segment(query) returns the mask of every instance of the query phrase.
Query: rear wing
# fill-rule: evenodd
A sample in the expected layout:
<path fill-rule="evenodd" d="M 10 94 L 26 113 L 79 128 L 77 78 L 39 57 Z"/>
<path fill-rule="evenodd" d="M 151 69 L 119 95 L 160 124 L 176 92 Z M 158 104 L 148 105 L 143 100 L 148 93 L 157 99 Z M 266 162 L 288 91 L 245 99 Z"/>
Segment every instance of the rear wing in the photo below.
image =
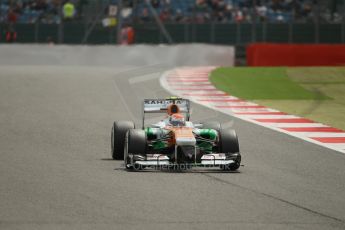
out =
<path fill-rule="evenodd" d="M 179 107 L 180 111 L 180 113 L 184 113 L 186 116 L 186 120 L 189 121 L 190 117 L 190 102 L 188 99 L 176 98 L 171 98 L 167 99 L 144 99 L 143 104 L 143 120 L 142 125 L 144 129 L 145 121 L 145 114 L 148 113 L 167 113 L 167 109 L 169 105 L 174 104 L 175 104 Z"/>

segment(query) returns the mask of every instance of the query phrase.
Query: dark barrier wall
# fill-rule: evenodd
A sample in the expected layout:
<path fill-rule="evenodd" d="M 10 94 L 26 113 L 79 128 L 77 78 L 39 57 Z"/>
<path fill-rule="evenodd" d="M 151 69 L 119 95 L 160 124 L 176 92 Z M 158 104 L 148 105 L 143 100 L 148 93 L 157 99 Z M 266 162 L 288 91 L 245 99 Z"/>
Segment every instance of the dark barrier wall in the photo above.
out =
<path fill-rule="evenodd" d="M 305 44 L 279 44 L 255 43 L 247 46 L 247 65 L 252 66 L 334 66 L 345 65 L 345 45 L 341 45 L 321 44 L 317 45 Z"/>
<path fill-rule="evenodd" d="M 345 27 L 341 24 L 321 24 L 317 26 L 311 23 L 296 24 L 280 24 L 274 23 L 260 24 L 256 24 L 254 28 L 253 24 L 243 23 L 221 24 L 214 23 L 210 24 L 165 24 L 167 31 L 170 33 L 174 43 L 205 43 L 218 44 L 245 45 L 252 42 L 296 43 L 345 43 Z M 57 43 L 60 38 L 64 44 L 80 44 L 83 40 L 86 32 L 90 26 L 83 23 L 74 22 L 64 23 L 62 28 L 55 24 L 17 24 L 16 29 L 18 33 L 18 43 L 43 43 L 50 39 Z M 146 23 L 144 24 L 135 24 L 134 27 L 136 34 L 136 44 L 149 44 L 168 43 L 155 23 Z M 116 28 L 105 28 L 100 25 L 96 25 L 89 35 L 86 41 L 87 44 L 116 44 Z M 0 25 L 0 32 L 4 32 L 6 25 Z M 5 41 L 0 38 L 0 43 Z"/>

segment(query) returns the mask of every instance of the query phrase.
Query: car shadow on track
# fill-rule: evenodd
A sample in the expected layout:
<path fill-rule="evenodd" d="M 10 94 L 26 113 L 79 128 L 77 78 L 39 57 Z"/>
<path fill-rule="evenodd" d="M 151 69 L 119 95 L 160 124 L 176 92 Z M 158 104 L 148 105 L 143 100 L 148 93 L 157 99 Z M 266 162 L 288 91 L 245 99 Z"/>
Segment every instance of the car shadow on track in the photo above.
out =
<path fill-rule="evenodd" d="M 124 168 L 120 167 L 113 169 L 116 171 L 124 171 L 130 173 L 170 173 L 174 174 L 189 173 L 212 173 L 221 174 L 225 173 L 232 174 L 237 174 L 242 173 L 239 171 L 224 171 L 220 169 L 207 169 L 209 170 L 203 169 L 198 169 L 180 170 L 171 170 L 157 169 L 159 170 L 152 169 L 134 170 L 128 170 L 123 167 Z"/>

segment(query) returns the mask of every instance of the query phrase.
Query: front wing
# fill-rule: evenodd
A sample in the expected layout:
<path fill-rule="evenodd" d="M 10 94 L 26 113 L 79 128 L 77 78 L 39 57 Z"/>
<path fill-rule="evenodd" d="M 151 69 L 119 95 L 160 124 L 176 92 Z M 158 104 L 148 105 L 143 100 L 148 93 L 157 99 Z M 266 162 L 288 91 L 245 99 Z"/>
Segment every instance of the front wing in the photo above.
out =
<path fill-rule="evenodd" d="M 197 162 L 187 163 L 179 163 L 171 162 L 169 156 L 162 154 L 147 154 L 146 156 L 138 155 L 134 155 L 129 153 L 128 155 L 129 159 L 126 163 L 126 168 L 142 166 L 149 167 L 158 167 L 177 166 L 182 165 L 192 167 L 212 167 L 223 166 L 235 163 L 235 159 L 238 154 L 233 154 L 230 156 L 234 159 L 227 159 L 226 154 L 222 153 L 216 153 L 206 154 L 201 157 L 201 161 Z"/>

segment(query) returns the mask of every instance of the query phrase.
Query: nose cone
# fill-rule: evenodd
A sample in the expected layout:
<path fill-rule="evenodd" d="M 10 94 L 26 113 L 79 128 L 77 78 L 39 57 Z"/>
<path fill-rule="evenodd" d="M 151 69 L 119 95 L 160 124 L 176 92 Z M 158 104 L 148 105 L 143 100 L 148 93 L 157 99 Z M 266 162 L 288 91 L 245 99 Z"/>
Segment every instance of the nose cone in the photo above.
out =
<path fill-rule="evenodd" d="M 196 140 L 193 133 L 193 129 L 188 127 L 173 127 L 172 130 L 174 134 L 175 142 L 176 140 L 176 145 L 183 146 L 187 146 L 185 145 L 191 146 L 195 146 L 196 144 Z"/>

